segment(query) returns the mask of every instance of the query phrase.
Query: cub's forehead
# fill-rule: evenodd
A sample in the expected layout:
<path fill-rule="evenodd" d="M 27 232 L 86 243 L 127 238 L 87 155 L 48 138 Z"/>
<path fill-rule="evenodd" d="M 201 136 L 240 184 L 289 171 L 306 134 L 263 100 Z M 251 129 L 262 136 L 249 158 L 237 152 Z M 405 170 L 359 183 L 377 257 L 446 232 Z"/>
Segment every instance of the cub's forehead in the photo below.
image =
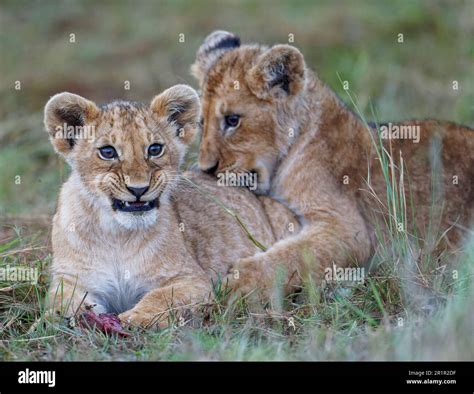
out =
<path fill-rule="evenodd" d="M 115 136 L 122 136 L 127 137 L 160 133 L 160 129 L 167 127 L 159 119 L 155 119 L 150 111 L 149 106 L 142 103 L 123 101 L 116 101 L 99 107 L 101 111 L 96 123 L 96 130 L 98 137 Z"/>
<path fill-rule="evenodd" d="M 101 112 L 99 121 L 102 123 L 112 125 L 125 125 L 142 122 L 152 117 L 148 107 L 144 104 L 136 102 L 118 101 L 100 106 Z"/>
<path fill-rule="evenodd" d="M 237 91 L 246 90 L 246 86 L 245 77 L 249 71 L 257 61 L 259 56 L 265 51 L 266 47 L 258 45 L 246 45 L 237 48 L 223 54 L 210 69 L 204 82 L 203 91 L 205 97 L 209 98 L 214 95 L 225 95 Z"/>

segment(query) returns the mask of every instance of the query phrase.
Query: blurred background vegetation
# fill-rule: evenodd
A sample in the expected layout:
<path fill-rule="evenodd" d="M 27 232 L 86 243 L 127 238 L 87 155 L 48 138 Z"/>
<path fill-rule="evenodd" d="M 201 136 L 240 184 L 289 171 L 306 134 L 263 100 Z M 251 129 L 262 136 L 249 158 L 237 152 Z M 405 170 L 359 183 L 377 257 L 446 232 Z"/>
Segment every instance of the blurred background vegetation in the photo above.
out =
<path fill-rule="evenodd" d="M 294 44 L 302 50 L 310 67 L 345 99 L 337 74 L 350 82 L 350 88 L 358 97 L 362 108 L 371 119 L 371 106 L 375 107 L 379 120 L 394 120 L 410 118 L 439 118 L 474 125 L 474 80 L 472 67 L 474 58 L 474 1 L 280 1 L 197 1 L 187 0 L 165 1 L 2 1 L 0 11 L 0 215 L 48 215 L 53 212 L 59 187 L 67 174 L 66 165 L 54 155 L 42 126 L 42 109 L 50 96 L 61 91 L 74 92 L 100 103 L 119 98 L 147 101 L 163 89 L 177 83 L 188 83 L 196 87 L 196 83 L 189 73 L 189 67 L 203 38 L 215 29 L 225 29 L 239 34 L 243 42 L 286 43 L 290 34 L 294 34 Z M 459 81 L 459 90 L 453 90 L 452 81 Z M 398 43 L 398 33 L 403 33 L 404 43 Z M 130 90 L 123 89 L 125 81 L 130 81 Z M 18 80 L 21 84 L 21 90 L 14 89 Z M 184 34 L 184 42 L 179 42 L 180 34 Z"/>

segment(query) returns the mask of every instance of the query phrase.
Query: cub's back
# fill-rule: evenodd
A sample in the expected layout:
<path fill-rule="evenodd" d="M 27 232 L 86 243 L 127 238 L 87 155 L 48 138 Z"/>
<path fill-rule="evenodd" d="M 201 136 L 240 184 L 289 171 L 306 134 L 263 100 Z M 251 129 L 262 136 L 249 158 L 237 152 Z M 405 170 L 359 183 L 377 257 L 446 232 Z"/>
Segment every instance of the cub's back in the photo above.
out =
<path fill-rule="evenodd" d="M 433 222 L 439 222 L 439 231 L 443 232 L 449 228 L 453 227 L 447 234 L 448 239 L 455 245 L 465 233 L 465 229 L 474 222 L 474 130 L 468 127 L 449 122 L 430 120 L 423 121 L 406 121 L 393 124 L 397 126 L 416 127 L 419 131 L 419 141 L 414 141 L 410 139 L 393 139 L 384 141 L 385 148 L 391 153 L 397 168 L 401 168 L 400 157 L 403 156 L 403 164 L 407 204 L 414 204 L 414 209 L 409 205 L 409 214 L 407 218 L 411 232 L 413 218 L 419 231 L 425 232 L 429 230 Z M 372 168 L 372 185 L 381 201 L 386 201 L 386 193 L 387 187 L 378 160 L 374 160 L 374 164 Z M 367 208 L 374 204 L 370 197 L 364 196 Z"/>

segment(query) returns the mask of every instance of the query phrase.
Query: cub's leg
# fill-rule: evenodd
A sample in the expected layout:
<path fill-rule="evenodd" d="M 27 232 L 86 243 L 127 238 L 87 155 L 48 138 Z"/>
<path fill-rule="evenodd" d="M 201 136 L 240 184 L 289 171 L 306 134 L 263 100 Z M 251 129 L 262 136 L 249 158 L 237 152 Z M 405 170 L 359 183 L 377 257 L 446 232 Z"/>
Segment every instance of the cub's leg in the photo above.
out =
<path fill-rule="evenodd" d="M 326 269 L 334 264 L 338 267 L 345 267 L 356 261 L 363 262 L 371 255 L 371 244 L 368 231 L 355 203 L 342 196 L 338 199 L 332 196 L 315 201 L 324 201 L 325 205 L 317 206 L 305 215 L 304 220 L 305 224 L 300 233 L 282 240 L 276 243 L 266 251 L 247 258 L 239 259 L 231 268 L 227 279 L 229 287 L 238 294 L 246 294 L 251 293 L 267 300 L 271 299 L 277 283 L 282 286 L 285 294 L 293 292 L 301 287 L 306 279 L 310 279 L 319 285 Z"/>
<path fill-rule="evenodd" d="M 212 288 L 210 282 L 202 277 L 178 277 L 172 279 L 159 288 L 153 290 L 148 293 L 138 302 L 134 308 L 119 315 L 120 321 L 136 326 L 148 327 L 153 326 L 159 326 L 161 329 L 169 325 L 169 316 L 181 316 L 185 311 L 195 309 L 200 303 L 207 302 L 212 298 Z"/>
<path fill-rule="evenodd" d="M 78 279 L 62 277 L 54 277 L 49 289 L 47 303 L 47 310 L 48 316 L 53 316 L 59 314 L 63 316 L 71 316 L 79 310 L 82 311 L 92 308 L 97 313 L 105 312 L 105 310 L 102 306 L 98 304 L 91 294 L 87 292 L 86 288 Z"/>

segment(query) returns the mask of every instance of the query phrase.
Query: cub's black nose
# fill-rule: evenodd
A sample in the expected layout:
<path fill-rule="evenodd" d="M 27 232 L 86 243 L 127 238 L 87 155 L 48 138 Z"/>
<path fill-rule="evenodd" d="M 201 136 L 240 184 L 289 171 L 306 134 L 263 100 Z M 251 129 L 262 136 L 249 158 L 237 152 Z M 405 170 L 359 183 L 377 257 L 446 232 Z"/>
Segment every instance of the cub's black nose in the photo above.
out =
<path fill-rule="evenodd" d="M 127 189 L 138 199 L 148 191 L 149 187 L 140 187 L 142 188 L 128 187 L 127 185 Z"/>

